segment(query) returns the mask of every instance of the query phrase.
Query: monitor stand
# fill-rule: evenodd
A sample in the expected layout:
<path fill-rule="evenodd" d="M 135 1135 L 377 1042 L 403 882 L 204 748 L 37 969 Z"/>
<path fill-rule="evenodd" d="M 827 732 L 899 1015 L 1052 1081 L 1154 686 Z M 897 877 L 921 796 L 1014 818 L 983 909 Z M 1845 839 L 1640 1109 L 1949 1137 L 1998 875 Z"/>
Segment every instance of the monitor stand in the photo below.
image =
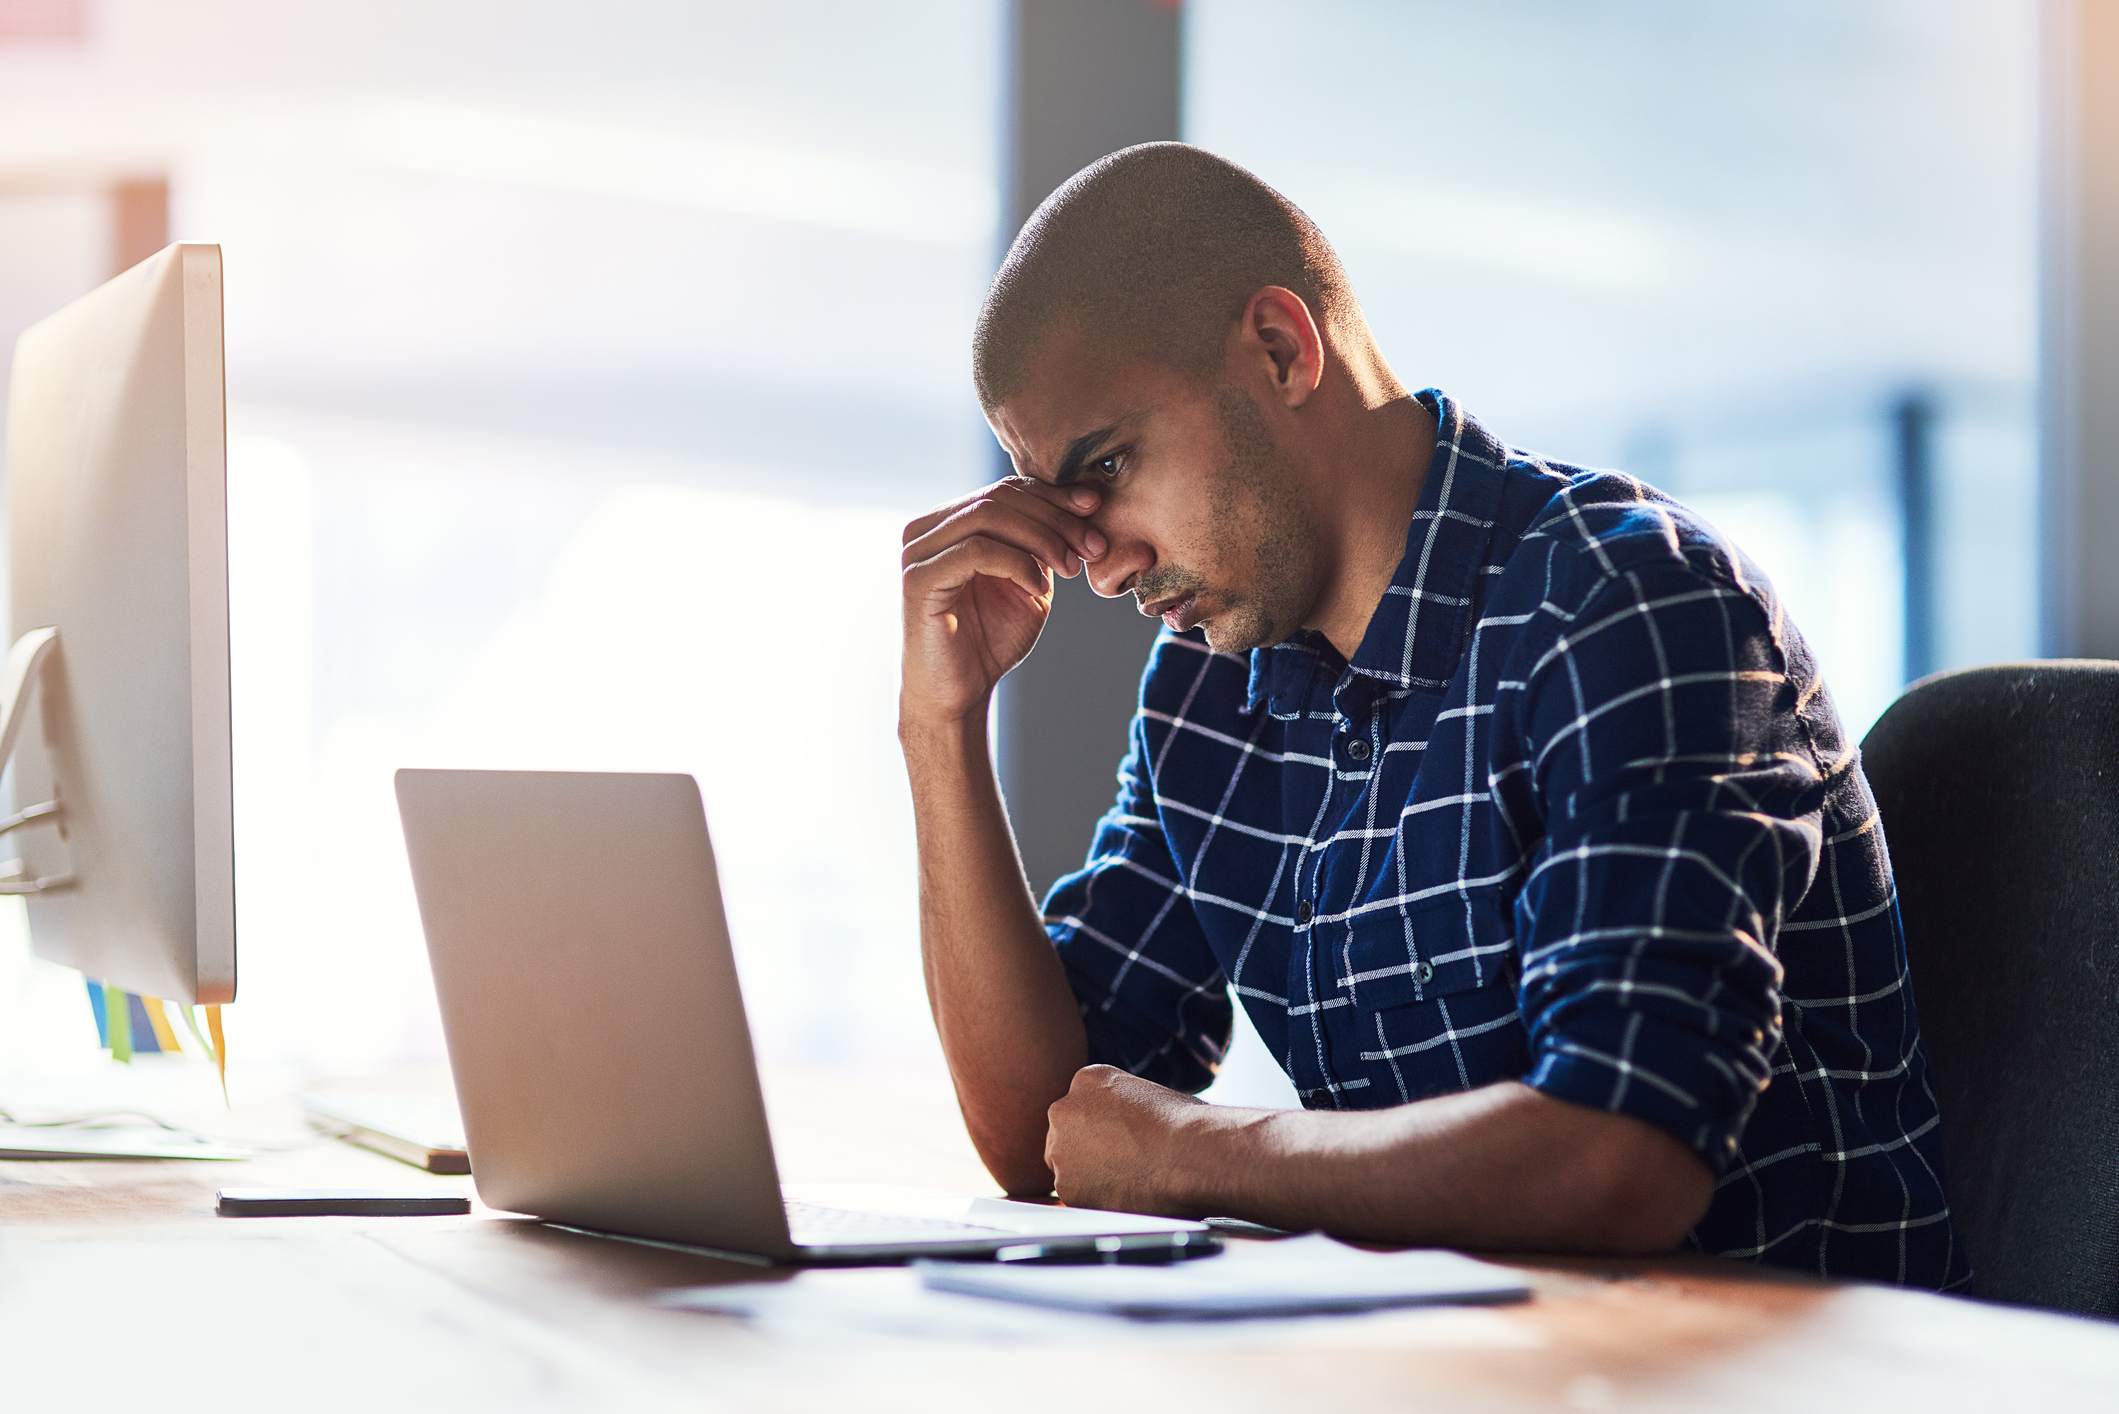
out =
<path fill-rule="evenodd" d="M 29 702 L 44 667 L 59 642 L 57 627 L 41 627 L 25 633 L 11 648 L 5 668 L 5 705 L 0 710 L 0 771 L 10 764 L 28 712 Z M 66 872 L 24 879 L 25 864 L 19 859 L 0 860 L 0 895 L 34 894 L 72 884 L 73 874 Z M 60 803 L 55 799 L 28 805 L 0 819 L 0 835 L 37 822 L 55 820 L 61 813 Z"/>

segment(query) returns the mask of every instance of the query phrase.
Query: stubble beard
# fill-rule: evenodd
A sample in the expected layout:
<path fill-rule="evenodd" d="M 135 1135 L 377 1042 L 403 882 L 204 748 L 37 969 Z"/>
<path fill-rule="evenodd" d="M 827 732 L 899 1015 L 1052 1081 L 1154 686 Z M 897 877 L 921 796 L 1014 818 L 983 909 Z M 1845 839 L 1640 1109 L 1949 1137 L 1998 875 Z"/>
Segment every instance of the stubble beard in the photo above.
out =
<path fill-rule="evenodd" d="M 1225 543 L 1249 546 L 1251 562 L 1244 587 L 1223 592 L 1224 605 L 1203 628 L 1213 652 L 1241 653 L 1283 641 L 1300 628 L 1317 545 L 1315 529 L 1296 495 L 1290 468 L 1279 454 L 1254 403 L 1237 389 L 1225 388 L 1216 393 L 1215 408 L 1228 462 L 1213 507 L 1212 523 L 1221 528 Z"/>

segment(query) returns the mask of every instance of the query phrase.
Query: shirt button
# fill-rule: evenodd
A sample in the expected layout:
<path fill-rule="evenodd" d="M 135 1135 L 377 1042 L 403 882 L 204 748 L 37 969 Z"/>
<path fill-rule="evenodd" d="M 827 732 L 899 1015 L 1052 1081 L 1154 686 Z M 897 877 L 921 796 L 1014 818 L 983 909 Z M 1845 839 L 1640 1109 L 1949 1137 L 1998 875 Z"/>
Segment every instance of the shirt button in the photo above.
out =
<path fill-rule="evenodd" d="M 1412 977 L 1416 984 L 1423 987 L 1433 980 L 1434 970 L 1431 962 L 1423 960 L 1416 964 L 1412 972 Z"/>
<path fill-rule="evenodd" d="M 1306 899 L 1299 902 L 1296 911 L 1296 919 L 1298 926 L 1308 926 L 1314 917 L 1314 910 L 1311 902 Z"/>
<path fill-rule="evenodd" d="M 1362 762 L 1367 760 L 1370 754 L 1370 748 L 1368 742 L 1361 738 L 1355 738 L 1349 742 L 1347 749 L 1349 757 L 1356 762 Z"/>

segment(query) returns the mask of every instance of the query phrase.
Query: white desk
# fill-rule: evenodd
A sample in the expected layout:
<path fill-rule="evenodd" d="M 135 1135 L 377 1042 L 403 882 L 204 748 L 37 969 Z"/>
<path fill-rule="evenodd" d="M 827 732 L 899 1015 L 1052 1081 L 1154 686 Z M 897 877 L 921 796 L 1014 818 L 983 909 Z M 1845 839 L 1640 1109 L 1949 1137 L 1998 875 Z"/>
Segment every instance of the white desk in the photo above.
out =
<path fill-rule="evenodd" d="M 1036 1314 L 911 1291 L 901 1271 L 816 1271 L 789 1277 L 684 1254 L 576 1236 L 503 1214 L 417 1219 L 218 1219 L 211 1205 L 221 1184 L 371 1183 L 467 1190 L 468 1180 L 438 1178 L 323 1139 L 240 1165 L 0 1163 L 0 1392 L 6 1409 L 254 1410 L 864 1408 L 935 1410 L 1148 1409 L 1368 1410 L 1382 1407 L 1711 1411 L 1817 1409 L 2110 1409 L 2119 1405 L 2119 1327 L 1886 1289 L 1821 1283 L 1713 1260 L 1532 1262 L 1538 1295 L 1526 1305 L 1206 1326 L 1142 1326 Z M 806 1090 L 817 1122 L 780 1126 L 789 1178 L 857 1177 L 958 1187 L 976 1181 L 975 1164 L 941 1097 L 871 1077 L 782 1080 L 773 1093 L 785 1101 Z M 654 1298 L 681 1286 L 765 1282 L 754 1320 L 662 1309 Z M 239 1115 L 255 1131 L 303 1137 L 289 1101 Z"/>

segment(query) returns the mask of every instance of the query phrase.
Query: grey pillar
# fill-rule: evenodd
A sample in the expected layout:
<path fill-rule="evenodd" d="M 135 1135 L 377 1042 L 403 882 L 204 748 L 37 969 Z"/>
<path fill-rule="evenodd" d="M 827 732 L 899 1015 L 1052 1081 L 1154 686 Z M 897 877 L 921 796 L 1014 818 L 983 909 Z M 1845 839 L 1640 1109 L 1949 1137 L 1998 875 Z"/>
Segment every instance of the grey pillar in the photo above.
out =
<path fill-rule="evenodd" d="M 1939 579 L 1934 451 L 1937 411 L 1935 398 L 1925 390 L 1908 388 L 1890 402 L 1888 412 L 1894 446 L 1902 547 L 1904 640 L 1901 677 L 1907 684 L 1934 672 L 1938 656 L 1939 618 L 1937 611 Z"/>
<path fill-rule="evenodd" d="M 1053 615 L 1036 649 L 1003 683 L 998 699 L 996 745 L 999 768 L 1029 878 L 1038 892 L 1083 860 L 1093 823 L 1110 803 L 1141 670 L 1156 625 L 1139 615 L 1132 599 L 1100 600 L 1079 580 L 1060 582 Z M 1012 0 L 1009 23 L 1009 130 L 1002 251 L 1043 197 L 1095 158 L 1133 143 L 1177 137 L 1179 118 L 1179 7 L 1165 0 Z M 1005 456 L 997 453 L 1000 475 L 1008 472 Z"/>
<path fill-rule="evenodd" d="M 2048 0 L 2045 10 L 2041 206 L 2041 399 L 2042 529 L 2041 641 L 2047 655 L 2119 658 L 2119 492 L 2119 83 L 2119 4 L 2104 0 Z"/>

